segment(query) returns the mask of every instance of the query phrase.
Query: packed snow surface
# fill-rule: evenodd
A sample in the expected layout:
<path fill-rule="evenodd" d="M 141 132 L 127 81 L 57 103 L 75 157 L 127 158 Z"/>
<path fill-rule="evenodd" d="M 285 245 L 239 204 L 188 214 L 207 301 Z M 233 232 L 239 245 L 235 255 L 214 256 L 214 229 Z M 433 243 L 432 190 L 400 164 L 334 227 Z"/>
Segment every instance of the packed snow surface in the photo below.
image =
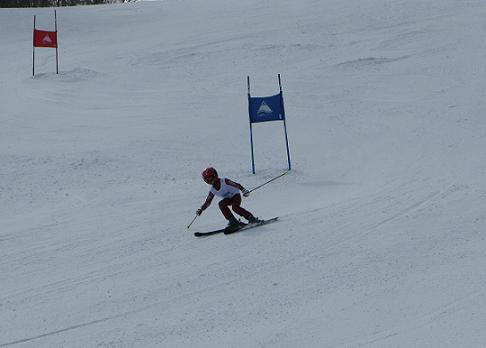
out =
<path fill-rule="evenodd" d="M 209 0 L 205 1 L 169 0 L 58 9 L 60 72 L 55 75 L 55 50 L 36 49 L 36 76 L 32 77 L 32 26 L 35 13 L 39 29 L 54 30 L 53 9 L 0 9 L 0 347 L 239 347 L 482 347 L 486 346 L 486 2 L 478 0 Z M 282 78 L 292 165 L 292 172 L 257 190 L 243 200 L 243 206 L 261 218 L 281 217 L 279 222 L 231 235 L 195 239 L 193 232 L 221 228 L 226 224 L 216 202 L 187 229 L 210 189 L 199 176 L 207 165 L 250 189 L 282 173 L 288 167 L 282 121 L 254 124 L 256 175 L 251 172 L 246 76 L 251 77 L 252 95 L 266 96 L 278 93 L 277 73 Z"/>

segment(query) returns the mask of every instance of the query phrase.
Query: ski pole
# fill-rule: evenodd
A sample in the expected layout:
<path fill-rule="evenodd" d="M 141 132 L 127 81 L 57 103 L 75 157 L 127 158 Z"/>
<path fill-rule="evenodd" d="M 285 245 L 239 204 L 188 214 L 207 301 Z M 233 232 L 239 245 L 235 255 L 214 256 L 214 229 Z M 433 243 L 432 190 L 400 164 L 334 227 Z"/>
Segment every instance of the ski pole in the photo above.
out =
<path fill-rule="evenodd" d="M 187 227 L 188 230 L 194 222 L 198 216 L 197 214 L 192 220 Z"/>
<path fill-rule="evenodd" d="M 252 192 L 260 188 L 277 179 L 287 174 L 290 171 L 285 171 L 285 172 L 275 177 L 260 185 L 250 190 L 249 192 Z"/>

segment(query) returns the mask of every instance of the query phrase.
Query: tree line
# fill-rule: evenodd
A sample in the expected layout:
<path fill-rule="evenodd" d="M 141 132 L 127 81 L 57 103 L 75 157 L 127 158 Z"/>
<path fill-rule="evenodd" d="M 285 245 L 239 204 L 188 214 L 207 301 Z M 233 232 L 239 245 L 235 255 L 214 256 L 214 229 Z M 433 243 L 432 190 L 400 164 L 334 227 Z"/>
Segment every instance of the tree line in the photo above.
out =
<path fill-rule="evenodd" d="M 65 6 L 86 5 L 90 5 L 112 3 L 119 3 L 132 2 L 137 0 L 0 0 L 0 8 L 9 8 L 32 7 L 44 7 Z"/>

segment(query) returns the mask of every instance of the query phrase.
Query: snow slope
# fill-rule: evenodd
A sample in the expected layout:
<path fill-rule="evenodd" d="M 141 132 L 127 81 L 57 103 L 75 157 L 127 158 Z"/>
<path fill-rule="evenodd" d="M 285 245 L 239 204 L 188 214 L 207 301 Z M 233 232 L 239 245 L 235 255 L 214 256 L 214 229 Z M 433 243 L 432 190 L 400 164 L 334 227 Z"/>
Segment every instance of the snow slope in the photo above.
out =
<path fill-rule="evenodd" d="M 54 74 L 54 51 L 37 49 L 36 78 L 31 77 L 32 15 L 37 14 L 37 28 L 52 29 L 52 9 L 0 9 L 0 277 L 0 347 L 483 347 L 486 343 L 486 160 L 486 79 L 486 3 L 474 0 L 300 0 L 210 0 L 203 2 L 169 0 L 118 5 L 59 9 L 60 75 Z M 199 174 L 208 164 L 250 189 L 286 170 L 283 132 L 280 123 L 255 124 L 256 175 L 251 174 L 247 104 L 246 75 L 251 75 L 253 95 L 270 95 L 278 92 L 277 73 L 282 74 L 293 169 L 290 174 L 252 193 L 242 204 L 260 217 L 281 216 L 278 223 L 232 235 L 195 239 L 191 232 L 221 227 L 225 222 L 214 203 L 187 231 L 186 226 L 206 197 L 208 189 Z"/>

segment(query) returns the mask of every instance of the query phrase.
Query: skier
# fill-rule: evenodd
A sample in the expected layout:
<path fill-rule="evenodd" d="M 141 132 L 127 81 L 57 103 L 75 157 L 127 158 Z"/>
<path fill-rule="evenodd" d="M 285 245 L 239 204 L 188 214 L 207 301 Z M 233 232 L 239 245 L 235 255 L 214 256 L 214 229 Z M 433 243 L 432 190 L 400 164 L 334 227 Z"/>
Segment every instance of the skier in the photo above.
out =
<path fill-rule="evenodd" d="M 219 178 L 216 169 L 212 167 L 207 167 L 202 173 L 202 177 L 205 182 L 212 186 L 204 204 L 196 211 L 197 216 L 201 215 L 204 210 L 208 208 L 215 196 L 224 198 L 219 203 L 219 207 L 225 218 L 229 221 L 226 230 L 229 231 L 235 231 L 242 225 L 234 216 L 229 208 L 230 205 L 233 211 L 237 214 L 244 217 L 250 223 L 257 223 L 262 221 L 257 218 L 250 212 L 241 207 L 241 196 L 239 192 L 241 191 L 244 197 L 249 197 L 250 192 L 241 185 L 227 178 Z"/>

